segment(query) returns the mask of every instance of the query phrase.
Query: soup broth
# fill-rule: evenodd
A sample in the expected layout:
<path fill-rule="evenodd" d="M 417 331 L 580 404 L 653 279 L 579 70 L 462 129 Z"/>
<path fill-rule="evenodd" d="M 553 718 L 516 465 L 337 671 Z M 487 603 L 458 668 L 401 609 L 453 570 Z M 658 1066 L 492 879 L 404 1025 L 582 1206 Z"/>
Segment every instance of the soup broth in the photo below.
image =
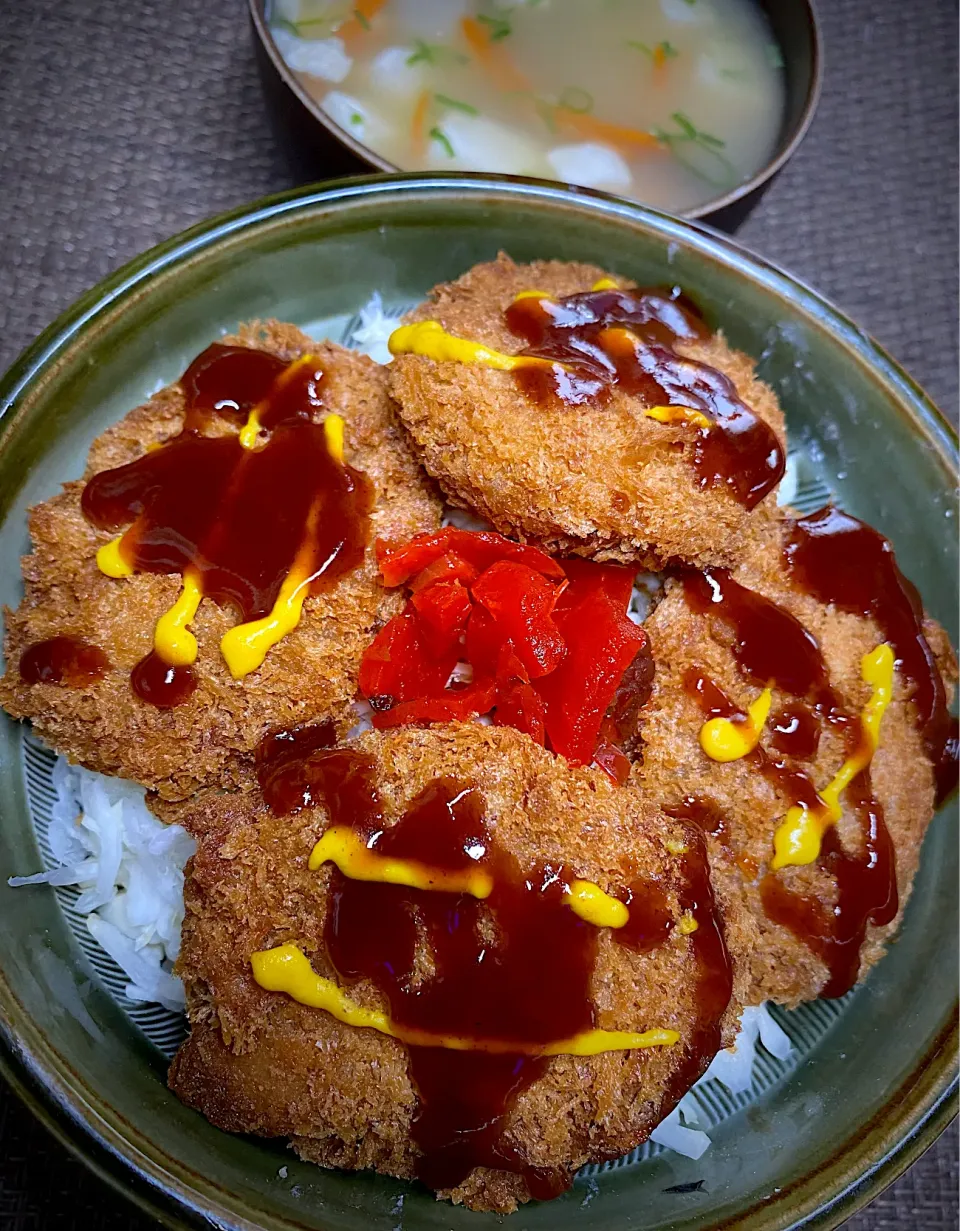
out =
<path fill-rule="evenodd" d="M 330 117 L 363 144 L 402 169 L 475 170 L 540 176 L 603 189 L 678 212 L 690 210 L 749 181 L 772 154 L 781 128 L 785 95 L 782 62 L 764 14 L 752 0 L 529 0 L 509 6 L 451 0 L 368 0 L 352 8 L 324 0 L 274 0 L 270 16 L 272 35 L 287 64 Z"/>

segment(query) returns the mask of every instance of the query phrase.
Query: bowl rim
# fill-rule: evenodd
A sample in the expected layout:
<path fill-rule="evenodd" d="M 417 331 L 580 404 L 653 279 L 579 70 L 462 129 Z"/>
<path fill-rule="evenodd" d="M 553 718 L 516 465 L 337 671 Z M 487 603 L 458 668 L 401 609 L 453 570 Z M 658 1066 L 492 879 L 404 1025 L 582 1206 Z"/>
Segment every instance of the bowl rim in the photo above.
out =
<path fill-rule="evenodd" d="M 349 208 L 350 203 L 392 194 L 507 196 L 582 209 L 601 216 L 644 224 L 664 239 L 691 243 L 701 255 L 714 259 L 788 299 L 793 309 L 811 318 L 851 354 L 851 358 L 884 385 L 914 434 L 932 448 L 946 468 L 957 469 L 957 431 L 923 390 L 874 339 L 808 285 L 703 223 L 691 222 L 602 193 L 519 177 L 457 173 L 407 174 L 350 178 L 289 190 L 222 213 L 168 239 L 136 257 L 90 289 L 62 313 L 22 353 L 0 380 L 0 440 L 31 384 L 59 362 L 65 349 L 100 317 L 141 292 L 148 279 L 261 225 L 320 206 Z M 0 974 L 0 1074 L 57 1138 L 103 1180 L 171 1228 L 215 1224 L 231 1230 L 257 1231 L 253 1224 L 220 1204 L 212 1187 L 203 1192 L 164 1165 L 159 1148 L 148 1155 L 94 1104 L 66 1061 L 49 1045 Z M 835 1180 L 813 1170 L 780 1194 L 770 1213 L 780 1210 L 781 1219 L 767 1224 L 768 1231 L 815 1227 L 832 1231 L 885 1188 L 928 1148 L 958 1112 L 958 1026 L 956 1006 L 943 1022 L 939 1036 L 875 1117 L 845 1143 L 829 1164 L 845 1164 Z M 782 1206 L 784 1196 L 806 1194 L 798 1219 Z M 721 1224 L 731 1231 L 756 1212 L 756 1205 Z"/>
<path fill-rule="evenodd" d="M 728 191 L 678 215 L 687 220 L 704 219 L 732 207 L 769 183 L 796 152 L 812 124 L 822 92 L 824 73 L 824 52 L 821 25 L 815 0 L 799 0 L 805 9 L 811 37 L 811 63 L 806 97 L 798 119 L 789 131 L 787 140 L 778 139 L 775 151 L 750 179 Z M 266 16 L 267 0 L 247 0 L 248 11 L 255 35 L 279 78 L 310 116 L 361 162 L 386 173 L 429 175 L 429 171 L 406 172 L 365 144 L 329 116 L 303 86 L 296 75 L 287 65 L 275 43 Z M 577 189 L 577 185 L 567 183 L 566 187 Z"/>

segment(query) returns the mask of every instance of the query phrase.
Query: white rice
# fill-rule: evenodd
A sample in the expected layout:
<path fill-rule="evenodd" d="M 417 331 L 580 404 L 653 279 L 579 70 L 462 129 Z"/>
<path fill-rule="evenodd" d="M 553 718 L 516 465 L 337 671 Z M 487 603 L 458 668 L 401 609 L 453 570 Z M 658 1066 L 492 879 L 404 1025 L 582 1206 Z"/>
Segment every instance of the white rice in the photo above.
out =
<path fill-rule="evenodd" d="M 125 995 L 134 1002 L 155 1002 L 176 1013 L 184 1010 L 183 984 L 170 970 L 179 950 L 183 909 L 183 869 L 196 844 L 182 827 L 162 824 L 146 807 L 143 788 L 125 780 L 104 776 L 69 764 L 62 757 L 57 760 L 52 777 L 57 798 L 52 810 L 48 838 L 56 863 L 54 867 L 31 876 L 9 878 L 11 886 L 42 884 L 80 887 L 75 909 L 86 916 L 90 933 L 130 979 Z"/>

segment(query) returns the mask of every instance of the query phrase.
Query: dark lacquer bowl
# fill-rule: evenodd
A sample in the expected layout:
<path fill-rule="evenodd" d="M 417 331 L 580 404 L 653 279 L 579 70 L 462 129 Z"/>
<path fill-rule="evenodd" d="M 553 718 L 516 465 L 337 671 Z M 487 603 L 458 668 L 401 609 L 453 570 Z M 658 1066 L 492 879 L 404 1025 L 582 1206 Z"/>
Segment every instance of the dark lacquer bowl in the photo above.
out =
<path fill-rule="evenodd" d="M 663 1150 L 588 1169 L 557 1202 L 531 1205 L 504 1220 L 439 1203 L 423 1188 L 370 1173 L 328 1172 L 299 1161 L 278 1143 L 224 1134 L 178 1102 L 165 1086 L 167 1059 L 86 964 L 75 922 L 50 886 L 8 889 L 6 879 L 42 866 L 35 826 L 51 792 L 23 728 L 0 718 L 0 1068 L 44 1119 L 96 1171 L 173 1225 L 240 1231 L 523 1231 L 766 1231 L 835 1227 L 917 1157 L 953 1114 L 957 1060 L 958 876 L 955 806 L 947 806 L 930 826 L 901 934 L 863 984 L 841 1002 L 818 1002 L 778 1016 L 795 1046 L 790 1064 L 759 1063 L 751 1096 L 711 1104 L 712 1147 L 697 1161 Z M 554 258 L 598 263 L 642 284 L 680 284 L 735 346 L 758 358 L 760 375 L 780 394 L 793 442 L 841 504 L 891 537 L 904 569 L 956 641 L 956 439 L 922 391 L 854 324 L 801 283 L 704 228 L 609 197 L 533 181 L 449 175 L 376 177 L 299 190 L 209 221 L 139 257 L 87 294 L 44 333 L 0 382 L 0 604 L 19 600 L 21 555 L 28 547 L 25 509 L 79 476 L 90 440 L 160 385 L 178 378 L 191 358 L 238 321 L 275 316 L 337 340 L 374 292 L 393 310 L 503 249 L 520 261 Z"/>
<path fill-rule="evenodd" d="M 271 35 L 268 21 L 272 0 L 247 0 L 266 100 L 278 142 L 285 149 L 295 175 L 304 182 L 377 170 L 389 172 L 412 170 L 391 163 L 329 117 L 310 95 L 284 61 Z M 813 0 L 758 0 L 768 19 L 782 55 L 786 79 L 786 102 L 783 122 L 775 150 L 764 166 L 748 181 L 685 212 L 679 216 L 704 220 L 727 231 L 734 231 L 754 207 L 775 176 L 797 150 L 811 123 L 820 95 L 823 65 L 820 31 Z"/>

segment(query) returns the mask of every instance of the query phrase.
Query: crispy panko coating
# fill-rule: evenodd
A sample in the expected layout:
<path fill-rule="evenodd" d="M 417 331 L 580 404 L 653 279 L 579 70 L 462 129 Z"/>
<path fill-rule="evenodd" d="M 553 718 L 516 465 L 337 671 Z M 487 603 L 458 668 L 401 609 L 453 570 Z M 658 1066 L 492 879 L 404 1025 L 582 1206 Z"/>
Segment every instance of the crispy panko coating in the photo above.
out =
<path fill-rule="evenodd" d="M 541 407 L 528 401 L 511 374 L 479 364 L 441 363 L 416 355 L 401 355 L 394 360 L 392 389 L 423 463 L 455 504 L 474 510 L 506 535 L 540 543 L 554 551 L 657 567 L 681 561 L 701 566 L 733 562 L 742 535 L 776 496 L 771 492 L 752 514 L 723 486 L 700 490 L 690 456 L 691 428 L 657 423 L 639 413 L 645 403 L 617 388 L 605 407 Z M 436 319 L 450 332 L 514 355 L 524 347 L 522 341 L 507 328 L 502 314 L 520 291 L 535 289 L 559 297 L 588 290 L 609 273 L 596 266 L 555 261 L 517 265 L 502 253 L 496 261 L 478 265 L 453 283 L 438 286 L 408 320 Z M 774 392 L 754 375 L 753 360 L 733 351 L 719 334 L 702 342 L 675 345 L 677 352 L 719 369 L 733 381 L 742 400 L 785 441 L 783 418 Z"/>
<path fill-rule="evenodd" d="M 345 461 L 368 475 L 376 491 L 365 563 L 323 593 L 306 599 L 301 624 L 270 650 L 261 669 L 235 682 L 219 652 L 220 639 L 237 618 L 206 599 L 191 626 L 199 644 L 196 691 L 186 704 L 164 711 L 143 702 L 131 691 L 130 669 L 152 649 L 155 620 L 177 599 L 181 577 L 142 573 L 118 581 L 99 572 L 95 552 L 112 536 L 89 525 L 80 510 L 84 482 L 97 472 L 128 463 L 179 432 L 183 421 L 183 393 L 177 383 L 163 389 L 92 442 L 84 480 L 67 483 L 61 494 L 32 508 L 28 522 L 34 551 L 22 560 L 26 594 L 17 611 L 6 611 L 6 675 L 0 682 L 0 703 L 12 716 L 31 719 L 38 734 L 56 750 L 91 769 L 136 780 L 167 800 L 181 800 L 207 784 L 233 785 L 242 776 L 256 743 L 269 729 L 333 717 L 346 730 L 361 654 L 378 627 L 397 612 L 403 600 L 381 588 L 371 545 L 378 534 L 397 539 L 439 526 L 440 504 L 411 455 L 386 387 L 385 371 L 369 359 L 329 343 L 315 343 L 294 326 L 271 321 L 247 326 L 226 342 L 257 347 L 291 360 L 309 352 L 328 365 L 324 394 L 328 406 L 345 418 Z M 33 643 L 59 635 L 79 637 L 104 649 L 113 667 L 100 682 L 81 688 L 22 683 L 18 670 L 20 654 Z M 212 431 L 237 430 L 220 423 Z"/>
<path fill-rule="evenodd" d="M 300 1156 L 325 1166 L 374 1169 L 402 1177 L 414 1176 L 417 1148 L 410 1135 L 417 1104 L 404 1044 L 370 1029 L 347 1027 L 326 1013 L 261 989 L 250 974 L 250 953 L 290 941 L 303 947 L 317 972 L 334 977 L 321 941 L 331 872 L 309 872 L 307 858 L 329 821 L 320 806 L 278 820 L 253 793 L 215 799 L 197 853 L 187 868 L 183 943 L 177 968 L 186 986 L 191 1032 L 170 1069 L 170 1088 L 224 1130 L 289 1137 Z M 449 776 L 480 788 L 497 841 L 524 866 L 561 863 L 610 890 L 622 885 L 638 870 L 661 879 L 673 894 L 677 865 L 663 840 L 690 837 L 690 826 L 664 817 L 633 787 L 616 788 L 601 772 L 572 768 L 511 729 L 454 723 L 443 727 L 365 733 L 351 745 L 375 756 L 388 826 L 435 777 Z M 643 1141 L 683 1091 L 669 1087 L 686 1058 L 697 1011 L 698 966 L 689 937 L 674 932 L 663 945 L 642 955 L 613 942 L 609 930 L 602 931 L 591 990 L 601 1028 L 644 1029 L 656 1026 L 676 1029 L 682 1040 L 673 1046 L 549 1060 L 545 1074 L 520 1095 L 507 1117 L 507 1137 L 531 1166 L 575 1170 L 587 1161 L 616 1157 Z M 530 1197 L 524 1178 L 511 1172 L 476 1167 L 458 1188 L 440 1194 L 472 1208 L 508 1212 Z M 742 1001 L 735 953 L 734 995 L 723 1019 L 723 1044 L 729 1044 Z M 350 994 L 364 1006 L 383 1007 L 379 994 L 368 982 L 351 983 Z M 726 924 L 740 938 L 750 931 L 734 898 Z"/>
<path fill-rule="evenodd" d="M 665 808 L 676 808 L 685 798 L 703 801 L 723 818 L 723 835 L 708 838 L 714 878 L 728 896 L 738 895 L 760 936 L 749 949 L 749 986 L 744 1003 L 757 1004 L 768 999 L 791 1006 L 817 996 L 827 982 L 828 968 L 795 934 L 766 917 L 758 888 L 773 855 L 773 835 L 792 802 L 767 781 L 748 758 L 721 764 L 707 757 L 697 740 L 705 715 L 684 687 L 684 673 L 691 667 L 701 668 L 744 712 L 760 690 L 739 671 L 730 648 L 734 634 L 719 617 L 694 613 L 685 601 L 682 581 L 671 580 L 662 600 L 645 623 L 656 665 L 653 690 L 642 719 L 643 765 L 636 773 L 645 790 Z M 908 695 L 912 686 L 896 672 L 893 698 L 882 719 L 879 745 L 870 766 L 873 795 L 880 804 L 895 849 L 900 911 L 887 927 L 868 925 L 860 956 L 859 979 L 881 958 L 886 942 L 897 929 L 917 870 L 922 839 L 934 811 L 935 779 Z M 818 640 L 831 683 L 848 713 L 859 714 L 871 691 L 861 678 L 861 658 L 884 640 L 875 622 L 826 606 L 792 586 L 781 558 L 784 515 L 769 516 L 732 575 L 739 583 L 784 607 Z M 824 723 L 817 754 L 811 761 L 790 762 L 808 774 L 820 790 L 831 780 L 846 757 L 842 737 Z M 790 889 L 814 896 L 831 907 L 837 900 L 836 878 L 814 865 L 782 868 L 777 874 Z M 956 662 L 943 628 L 927 618 L 924 629 L 949 691 L 956 679 Z M 837 829 L 843 846 L 854 854 L 863 850 L 860 825 L 846 807 Z M 771 715 L 796 698 L 774 687 Z M 732 920 L 732 948 L 742 944 Z M 770 724 L 761 737 L 761 747 L 769 746 Z"/>

